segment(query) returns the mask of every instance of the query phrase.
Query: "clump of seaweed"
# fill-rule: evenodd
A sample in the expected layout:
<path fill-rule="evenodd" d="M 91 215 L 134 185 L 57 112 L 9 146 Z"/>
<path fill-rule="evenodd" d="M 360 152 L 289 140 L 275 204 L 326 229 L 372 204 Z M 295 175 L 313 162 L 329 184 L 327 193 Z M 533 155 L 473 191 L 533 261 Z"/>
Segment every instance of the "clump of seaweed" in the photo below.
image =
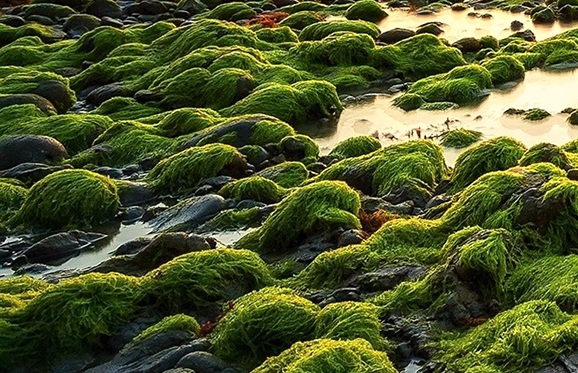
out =
<path fill-rule="evenodd" d="M 177 330 L 186 332 L 192 335 L 197 335 L 200 333 L 201 327 L 195 318 L 184 314 L 176 314 L 178 315 L 167 316 L 157 323 L 151 326 L 140 333 L 133 339 L 133 342 L 137 342 L 166 331 L 171 330 Z"/>
<path fill-rule="evenodd" d="M 359 19 L 371 22 L 378 22 L 387 17 L 388 16 L 387 12 L 383 9 L 379 3 L 373 0 L 363 0 L 357 2 L 353 4 L 348 8 L 344 14 L 345 17 L 350 20 L 355 20 Z"/>
<path fill-rule="evenodd" d="M 440 136 L 440 144 L 445 147 L 454 148 L 463 148 L 471 145 L 478 141 L 482 138 L 482 133 L 478 131 L 461 128 L 460 129 L 456 129 L 445 132 Z"/>
<path fill-rule="evenodd" d="M 270 204 L 279 202 L 287 192 L 284 188 L 281 187 L 273 181 L 259 176 L 251 177 L 232 182 L 224 186 L 219 192 L 219 194 L 226 198 L 233 198 L 237 200 L 241 200 L 248 199 Z"/>
<path fill-rule="evenodd" d="M 274 166 L 269 167 L 257 173 L 257 175 L 273 181 L 280 186 L 286 188 L 291 188 L 299 186 L 308 178 L 309 172 L 303 163 L 294 161 L 284 162 Z"/>

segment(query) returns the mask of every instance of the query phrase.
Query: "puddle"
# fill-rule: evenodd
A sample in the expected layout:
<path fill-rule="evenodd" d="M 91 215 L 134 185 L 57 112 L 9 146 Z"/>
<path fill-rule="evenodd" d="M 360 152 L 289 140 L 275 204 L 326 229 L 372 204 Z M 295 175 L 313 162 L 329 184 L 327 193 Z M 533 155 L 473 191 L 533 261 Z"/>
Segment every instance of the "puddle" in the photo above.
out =
<path fill-rule="evenodd" d="M 327 154 L 338 142 L 350 137 L 371 134 L 377 131 L 383 144 L 388 145 L 397 141 L 408 140 L 408 132 L 419 127 L 425 136 L 436 135 L 446 130 L 461 127 L 481 131 L 486 139 L 504 135 L 514 137 L 529 146 L 542 142 L 548 142 L 560 145 L 578 137 L 578 126 L 573 126 L 566 122 L 567 114 L 559 114 L 566 107 L 577 107 L 578 103 L 572 93 L 578 91 L 578 69 L 575 70 L 557 71 L 533 70 L 526 73 L 526 79 L 510 89 L 493 90 L 491 94 L 475 107 L 466 107 L 445 111 L 416 111 L 406 112 L 391 105 L 393 96 L 380 95 L 372 102 L 350 106 L 343 111 L 336 128 L 331 134 L 312 134 L 318 142 L 323 154 Z M 509 116 L 502 113 L 511 107 L 519 109 L 543 108 L 553 115 L 545 120 L 535 122 L 522 120 L 520 116 Z M 461 151 L 450 149 L 445 152 L 448 163 L 452 165 Z M 397 140 L 389 140 L 385 137 L 393 135 Z M 449 119 L 449 125 L 444 123 Z"/>
<path fill-rule="evenodd" d="M 230 246 L 234 245 L 237 241 L 247 234 L 257 229 L 255 226 L 250 228 L 246 228 L 233 231 L 225 231 L 203 234 L 203 235 L 212 237 L 217 240 L 220 245 L 225 246 Z"/>
<path fill-rule="evenodd" d="M 417 363 L 421 361 L 413 358 L 408 365 L 400 372 L 405 373 L 417 373 L 422 366 Z"/>
<path fill-rule="evenodd" d="M 434 21 L 444 23 L 443 32 L 440 36 L 452 43 L 459 39 L 466 37 L 474 37 L 479 38 L 483 36 L 491 35 L 499 39 L 510 36 L 513 32 L 509 27 L 513 20 L 521 21 L 524 25 L 524 29 L 531 29 L 536 36 L 537 40 L 542 40 L 576 27 L 578 23 L 574 22 L 570 23 L 556 22 L 550 25 L 543 25 L 533 24 L 529 15 L 521 13 L 513 13 L 501 10 L 476 10 L 469 8 L 464 11 L 453 11 L 449 9 L 444 9 L 437 13 L 426 15 L 418 15 L 405 9 L 385 9 L 390 15 L 378 24 L 379 28 L 384 31 L 396 28 L 406 28 L 414 30 L 423 23 Z M 480 18 L 468 16 L 469 12 L 476 12 L 480 14 L 490 13 L 492 18 Z"/>

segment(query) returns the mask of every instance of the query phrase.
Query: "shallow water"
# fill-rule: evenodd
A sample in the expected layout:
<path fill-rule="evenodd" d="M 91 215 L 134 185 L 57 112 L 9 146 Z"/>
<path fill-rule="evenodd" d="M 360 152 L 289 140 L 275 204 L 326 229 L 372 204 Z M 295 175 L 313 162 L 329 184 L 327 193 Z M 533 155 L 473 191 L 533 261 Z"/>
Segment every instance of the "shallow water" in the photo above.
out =
<path fill-rule="evenodd" d="M 392 106 L 391 101 L 396 96 L 378 95 L 374 101 L 349 106 L 344 110 L 334 131 L 327 134 L 314 134 L 324 154 L 328 153 L 338 142 L 350 137 L 378 132 L 382 143 L 386 145 L 409 139 L 408 132 L 419 127 L 425 136 L 436 135 L 445 130 L 461 127 L 481 131 L 486 139 L 504 135 L 511 136 L 530 146 L 542 142 L 548 142 L 560 145 L 578 137 L 578 126 L 573 126 L 566 122 L 567 114 L 559 114 L 566 107 L 578 107 L 578 99 L 574 94 L 578 89 L 578 69 L 574 70 L 556 71 L 533 70 L 526 73 L 525 79 L 513 87 L 493 90 L 488 97 L 476 106 L 466 107 L 444 111 L 423 111 L 419 110 L 407 112 Z M 521 109 L 542 108 L 554 115 L 544 120 L 535 122 L 522 120 L 520 116 L 503 115 L 504 111 L 511 107 Z M 460 151 L 446 148 L 446 158 L 449 164 L 453 164 Z M 385 137 L 390 133 L 398 140 L 390 140 Z M 449 119 L 449 127 L 444 123 Z"/>
<path fill-rule="evenodd" d="M 445 24 L 442 28 L 445 32 L 439 36 L 445 38 L 450 42 L 466 37 L 479 37 L 491 35 L 499 39 L 507 37 L 513 33 L 509 24 L 514 20 L 522 21 L 524 28 L 532 30 L 536 36 L 537 40 L 542 40 L 576 27 L 578 22 L 567 23 L 557 22 L 550 25 L 537 25 L 532 23 L 530 16 L 522 13 L 513 13 L 497 9 L 489 10 L 476 10 L 469 8 L 464 11 L 453 11 L 449 9 L 444 9 L 437 13 L 428 15 L 419 15 L 406 9 L 387 9 L 389 16 L 378 24 L 379 28 L 384 31 L 396 28 L 408 28 L 414 30 L 421 24 L 432 21 L 441 22 Z M 467 15 L 471 12 L 475 12 L 481 15 L 487 13 L 491 14 L 493 18 L 480 18 Z"/>

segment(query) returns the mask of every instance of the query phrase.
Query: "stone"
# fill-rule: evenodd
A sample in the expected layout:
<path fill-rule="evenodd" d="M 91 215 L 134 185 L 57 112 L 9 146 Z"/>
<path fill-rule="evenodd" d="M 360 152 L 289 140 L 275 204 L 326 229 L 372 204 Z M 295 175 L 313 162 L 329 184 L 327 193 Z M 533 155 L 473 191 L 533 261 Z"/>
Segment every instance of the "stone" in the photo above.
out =
<path fill-rule="evenodd" d="M 237 372 L 237 370 L 220 358 L 206 351 L 195 351 L 183 356 L 176 365 L 177 368 L 188 368 L 193 370 L 198 373 L 208 373 Z"/>
<path fill-rule="evenodd" d="M 45 113 L 54 113 L 58 111 L 53 104 L 49 100 L 44 97 L 37 94 L 29 93 L 24 94 L 13 94 L 4 97 L 0 97 L 0 109 L 3 108 L 16 105 L 32 104 Z"/>
<path fill-rule="evenodd" d="M 68 154 L 64 146 L 55 139 L 47 136 L 33 135 L 17 135 L 4 137 L 0 142 L 0 170 L 10 169 L 23 163 L 38 163 L 49 164 L 56 163 L 68 158 Z"/>
<path fill-rule="evenodd" d="M 69 17 L 65 22 L 62 29 L 70 37 L 78 37 L 87 32 L 99 27 L 101 22 L 100 19 L 94 16 L 85 14 L 76 14 Z"/>
<path fill-rule="evenodd" d="M 120 7 L 116 1 L 108 0 L 92 0 L 87 6 L 85 10 L 87 14 L 93 15 L 99 18 L 107 17 L 114 18 L 118 18 L 122 17 L 123 13 Z"/>
<path fill-rule="evenodd" d="M 416 34 L 428 33 L 433 35 L 438 36 L 444 32 L 441 26 L 444 25 L 440 22 L 428 22 L 418 27 L 416 31 Z"/>
<path fill-rule="evenodd" d="M 416 34 L 413 30 L 402 28 L 393 28 L 395 29 L 388 30 L 382 33 L 377 37 L 377 41 L 387 44 L 393 44 L 413 36 Z"/>
<path fill-rule="evenodd" d="M 114 97 L 128 97 L 132 96 L 130 90 L 121 82 L 116 82 L 99 87 L 91 91 L 86 98 L 86 102 L 96 106 L 100 106 L 104 102 Z"/>
<path fill-rule="evenodd" d="M 219 195 L 213 194 L 188 198 L 174 206 L 170 207 L 150 222 L 154 232 L 159 232 L 174 231 L 182 229 L 187 230 L 191 230 L 202 224 L 215 216 L 225 208 L 225 199 Z"/>
<path fill-rule="evenodd" d="M 510 29 L 513 31 L 520 31 L 524 26 L 524 25 L 521 21 L 515 20 L 513 21 L 512 21 L 510 25 Z"/>
<path fill-rule="evenodd" d="M 64 114 L 74 105 L 74 98 L 68 87 L 62 82 L 58 80 L 46 80 L 39 83 L 38 85 L 31 93 L 44 97 L 53 104 L 59 114 Z"/>
<path fill-rule="evenodd" d="M 474 53 L 479 51 L 482 47 L 482 46 L 479 40 L 473 37 L 467 37 L 458 40 L 452 44 L 452 47 L 454 47 L 458 49 L 464 53 L 472 52 Z"/>
<path fill-rule="evenodd" d="M 16 179 L 28 184 L 32 184 L 38 181 L 52 173 L 65 169 L 71 169 L 72 165 L 52 166 L 41 163 L 23 163 L 9 169 L 0 171 L 0 177 Z"/>
<path fill-rule="evenodd" d="M 554 12 L 551 8 L 546 8 L 537 12 L 532 15 L 532 22 L 540 24 L 547 24 L 555 22 L 556 18 L 556 14 Z"/>

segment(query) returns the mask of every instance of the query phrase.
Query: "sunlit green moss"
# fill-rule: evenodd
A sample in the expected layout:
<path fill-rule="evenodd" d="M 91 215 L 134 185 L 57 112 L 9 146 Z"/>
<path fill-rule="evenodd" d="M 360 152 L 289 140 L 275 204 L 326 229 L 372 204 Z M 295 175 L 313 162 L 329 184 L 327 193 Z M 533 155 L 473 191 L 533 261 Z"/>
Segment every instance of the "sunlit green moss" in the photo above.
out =
<path fill-rule="evenodd" d="M 440 142 L 442 146 L 452 148 L 463 148 L 473 144 L 478 141 L 482 138 L 482 133 L 478 131 L 461 128 L 459 129 L 451 130 L 443 133 L 440 137 Z"/>
<path fill-rule="evenodd" d="M 257 175 L 273 181 L 283 188 L 290 188 L 299 186 L 308 178 L 309 172 L 303 163 L 291 161 L 292 162 L 286 162 L 273 166 L 267 168 L 257 173 Z"/>
<path fill-rule="evenodd" d="M 258 176 L 252 176 L 254 177 L 245 178 L 225 185 L 219 192 L 219 194 L 226 198 L 234 198 L 238 200 L 242 200 L 247 199 L 254 200 L 269 204 L 276 203 L 280 201 L 287 192 L 287 190 L 281 187 L 271 180 Z"/>
<path fill-rule="evenodd" d="M 335 20 L 331 21 L 325 21 L 312 24 L 304 28 L 299 35 L 299 40 L 301 41 L 320 40 L 334 33 L 339 32 L 348 31 L 353 33 L 369 35 L 372 38 L 376 38 L 380 33 L 379 28 L 375 25 L 369 22 L 363 21 Z"/>
<path fill-rule="evenodd" d="M 179 314 L 171 316 L 167 316 L 157 323 L 146 329 L 137 335 L 132 341 L 136 342 L 140 341 L 160 333 L 170 330 L 177 330 L 186 332 L 192 335 L 197 335 L 200 331 L 200 325 L 193 317 L 183 314 Z"/>

